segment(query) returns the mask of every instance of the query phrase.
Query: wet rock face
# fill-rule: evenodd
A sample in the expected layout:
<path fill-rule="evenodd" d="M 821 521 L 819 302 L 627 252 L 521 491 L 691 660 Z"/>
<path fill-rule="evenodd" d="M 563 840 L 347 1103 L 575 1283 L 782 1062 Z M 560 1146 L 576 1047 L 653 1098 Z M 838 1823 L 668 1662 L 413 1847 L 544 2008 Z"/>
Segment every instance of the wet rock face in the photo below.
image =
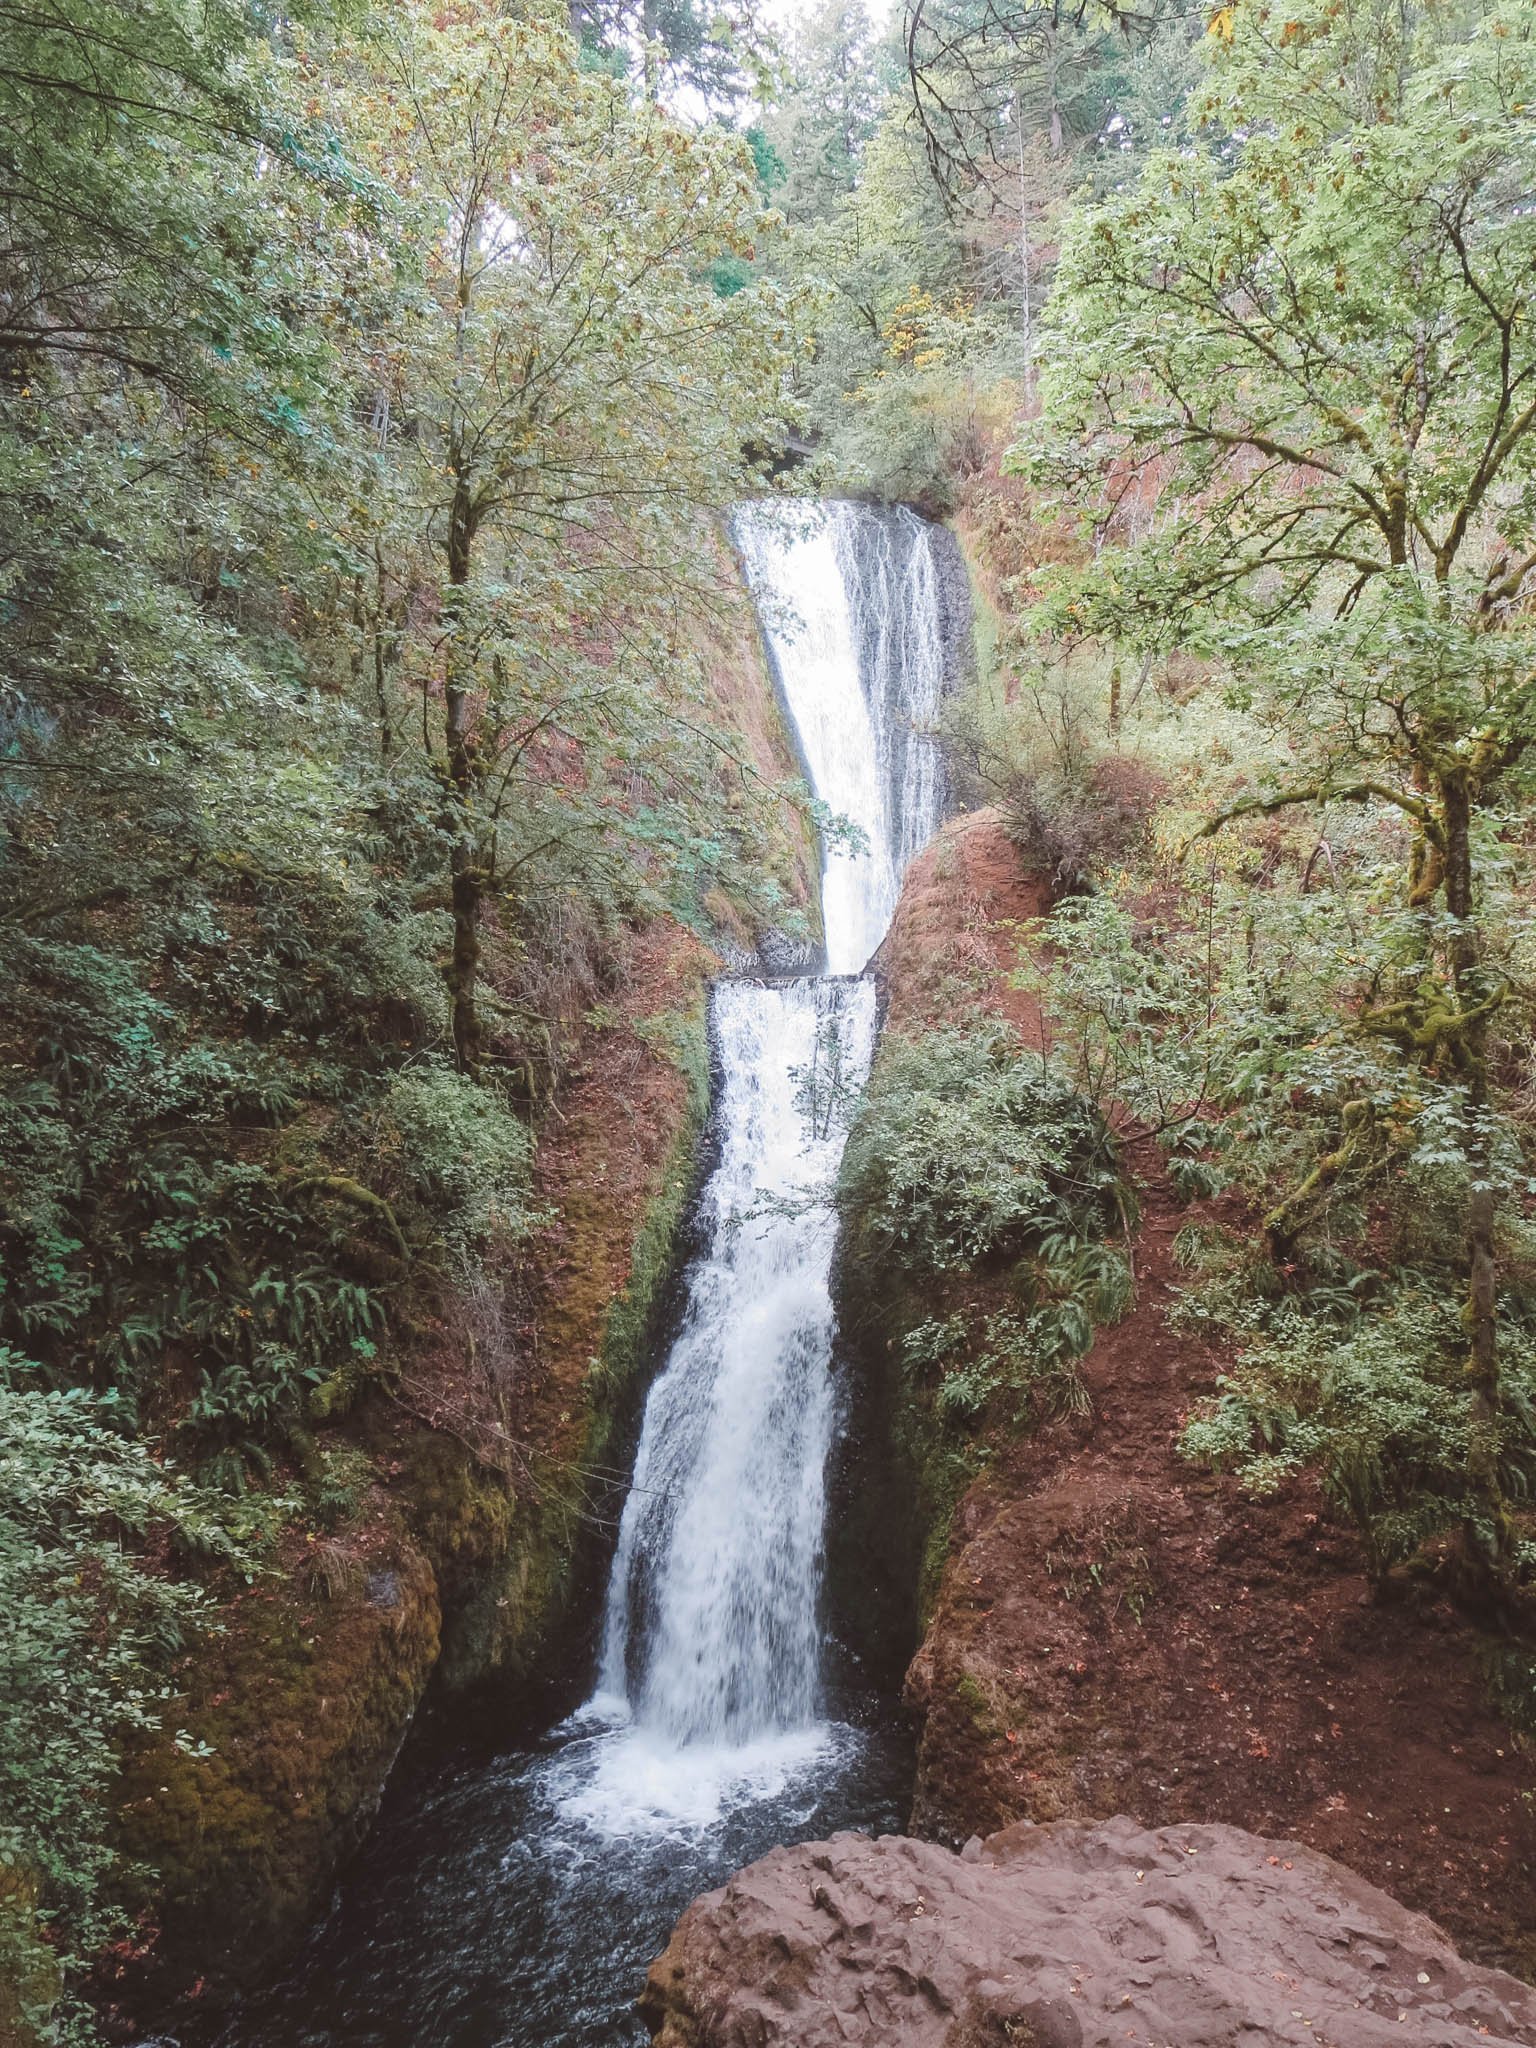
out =
<path fill-rule="evenodd" d="M 1440 1930 L 1321 1854 L 1224 1826 L 1176 1826 L 1150 1832 L 1123 1818 L 1096 1824 L 1015 1825 L 957 1854 L 922 1840 L 839 1835 L 824 1843 L 777 1849 L 689 1908 L 650 1976 L 641 2009 L 660 2048 L 1025 2048 L 1438 2048 L 1536 2045 L 1536 1992 L 1511 1977 L 1464 1963 Z"/>

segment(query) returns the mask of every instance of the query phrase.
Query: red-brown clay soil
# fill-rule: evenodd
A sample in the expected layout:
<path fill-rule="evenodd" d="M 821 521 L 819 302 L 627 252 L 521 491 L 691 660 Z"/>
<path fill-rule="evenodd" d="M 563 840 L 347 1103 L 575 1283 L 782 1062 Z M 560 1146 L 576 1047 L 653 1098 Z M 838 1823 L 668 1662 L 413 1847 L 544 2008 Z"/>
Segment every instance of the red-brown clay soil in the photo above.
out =
<path fill-rule="evenodd" d="M 1301 1840 L 1441 1922 L 1470 1954 L 1536 1973 L 1536 1770 L 1530 1750 L 1490 1705 L 1474 1629 L 1444 1600 L 1372 1601 L 1354 1535 L 1300 1482 L 1261 1502 L 1182 1460 L 1175 1446 L 1185 1415 L 1222 1372 L 1222 1356 L 1168 1322 L 1180 1275 L 1171 1243 L 1188 1215 L 1160 1179 L 1143 1188 L 1133 1313 L 1100 1335 L 1084 1364 L 1095 1420 L 1075 1437 L 1061 1429 L 1007 1448 L 965 1497 L 932 1620 L 907 1682 L 921 1730 L 915 1830 L 960 1839 L 1017 1821 L 1131 1815 L 1147 1826 L 1208 1820 Z M 991 813 L 957 821 L 918 867 L 882 960 L 896 1021 L 955 1012 L 955 982 L 935 960 L 972 965 L 969 1002 L 1038 1032 L 1039 1013 L 997 979 L 1043 901 Z"/>
<path fill-rule="evenodd" d="M 987 808 L 954 819 L 911 866 L 889 932 L 873 964 L 888 999 L 887 1025 L 898 1029 L 955 1021 L 958 999 L 970 1012 L 980 1008 L 1013 1024 L 1030 1044 L 1040 1044 L 1044 1027 L 1034 995 L 1007 985 L 1024 937 L 1050 907 L 1050 891 L 1044 880 L 1026 872 L 995 811 Z"/>
<path fill-rule="evenodd" d="M 613 1024 L 587 1034 L 580 1059 L 565 1081 L 559 1112 L 542 1127 L 538 1160 L 538 1198 L 557 1215 L 538 1239 L 534 1281 L 537 1310 L 536 1381 L 567 1401 L 601 1347 L 609 1309 L 628 1284 L 637 1231 L 667 1172 L 675 1170 L 674 1147 L 687 1119 L 688 1077 L 636 1028 L 662 1015 L 698 1011 L 718 962 L 706 946 L 679 926 L 659 921 L 632 936 L 616 984 Z"/>

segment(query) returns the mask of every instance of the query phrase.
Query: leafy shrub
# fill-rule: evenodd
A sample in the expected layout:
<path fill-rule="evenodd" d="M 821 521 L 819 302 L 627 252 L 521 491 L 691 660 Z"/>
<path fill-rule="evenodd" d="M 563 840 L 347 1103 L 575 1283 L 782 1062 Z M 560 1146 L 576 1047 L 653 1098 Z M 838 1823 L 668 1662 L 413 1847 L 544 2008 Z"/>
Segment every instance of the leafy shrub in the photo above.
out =
<path fill-rule="evenodd" d="M 1353 1314 L 1337 1300 L 1322 1309 L 1315 1297 L 1287 1302 L 1264 1318 L 1267 1326 L 1185 1428 L 1181 1449 L 1193 1460 L 1232 1470 L 1252 1490 L 1264 1494 L 1297 1471 L 1315 1472 L 1328 1498 L 1355 1524 L 1364 1539 L 1370 1572 L 1378 1580 L 1428 1539 L 1480 1512 L 1470 1472 L 1479 1428 L 1493 1428 L 1503 1490 L 1512 1500 L 1530 1500 L 1536 1484 L 1536 1344 L 1520 1325 L 1505 1324 L 1502 1361 L 1508 1407 L 1496 1423 L 1479 1425 L 1465 1367 L 1465 1340 L 1456 1303 L 1423 1279 L 1409 1278 L 1389 1300 Z"/>
<path fill-rule="evenodd" d="M 390 1086 L 380 1110 L 379 1142 L 392 1174 L 429 1219 L 433 1233 L 461 1259 L 479 1250 L 493 1233 L 514 1237 L 524 1234 L 533 1222 L 529 1205 L 533 1148 L 527 1128 L 485 1089 L 463 1075 L 444 1067 L 416 1067 L 399 1076 Z"/>
<path fill-rule="evenodd" d="M 1095 1328 L 1125 1314 L 1132 1296 L 1129 1261 L 1103 1239 L 1129 1223 L 1130 1194 L 1121 1179 L 1113 1140 L 1101 1118 L 1005 1026 L 991 1022 L 969 1031 L 953 1028 L 887 1040 L 845 1148 L 838 1193 L 852 1259 L 877 1274 L 909 1389 L 942 1427 L 924 1431 L 923 1459 L 932 1464 L 945 1437 L 1087 1413 L 1091 1403 L 1076 1363 L 1092 1345 Z M 961 1304 L 945 1314 L 913 1315 L 914 1302 L 928 1307 L 935 1295 Z M 988 1275 L 980 1307 L 969 1277 Z M 963 1452 L 965 1470 L 974 1470 L 975 1442 Z"/>
<path fill-rule="evenodd" d="M 1327 1242 L 1361 1237 L 1365 1202 L 1390 1201 L 1401 1261 L 1427 1271 L 1461 1235 L 1472 1171 L 1463 1083 L 1454 1060 L 1409 1061 L 1373 1018 L 1394 1012 L 1389 992 L 1420 983 L 1424 929 L 1416 914 L 1384 901 L 1343 923 L 1332 895 L 1289 896 L 1213 873 L 1204 903 L 1189 902 L 1183 916 L 1144 920 L 1107 896 L 1074 899 L 1056 911 L 1046 931 L 1049 950 L 1022 959 L 1015 980 L 1041 996 L 1059 1032 L 1057 1059 L 1102 1110 L 1125 1110 L 1163 1145 L 1178 1192 L 1191 1197 L 1232 1187 L 1260 1203 L 1263 1231 L 1281 1264 Z M 1523 1131 L 1501 1108 L 1480 1125 L 1481 1165 L 1503 1195 L 1521 1196 L 1529 1178 Z"/>
<path fill-rule="evenodd" d="M 0 1091 L 0 1243 L 6 1278 L 0 1293 L 0 1336 L 38 1357 L 57 1385 L 91 1381 L 125 1425 L 151 1410 L 159 1426 L 185 1428 L 210 1469 L 235 1489 L 302 1420 L 314 1390 L 347 1363 L 373 1357 L 384 1329 L 377 1256 L 363 1233 L 374 1219 L 325 1193 L 335 1182 L 286 1164 L 249 1127 L 288 1122 L 316 1087 L 313 1068 L 258 1044 L 197 1034 L 149 989 L 145 965 L 87 944 L 42 947 L 12 933 L 5 960 L 15 973 L 11 1026 L 35 1065 Z M 175 1407 L 166 1407 L 167 1363 L 180 1357 L 196 1368 L 180 1377 Z"/>
<path fill-rule="evenodd" d="M 1002 805 L 1007 831 L 1030 867 L 1048 876 L 1057 895 L 1089 894 L 1110 867 L 1126 861 L 1146 838 L 1152 812 L 1166 793 L 1166 785 L 1151 767 L 1128 756 L 1108 754 L 1068 774 L 1055 769 L 1019 776 Z"/>
<path fill-rule="evenodd" d="M 5 1616 L 6 1654 L 0 1661 L 0 1896 L 30 1901 L 30 1914 L 8 1913 L 0 1924 L 0 1968 L 45 2008 L 27 2017 L 49 2025 L 48 2039 L 74 2038 L 72 2007 L 48 2016 L 61 1969 L 67 1980 L 115 1930 L 105 1888 L 113 1869 L 110 1789 L 123 1739 L 158 1727 L 173 1691 L 168 1660 L 209 1618 L 204 1591 L 148 1568 L 134 1546 L 169 1534 L 249 1569 L 250 1545 L 229 1532 L 227 1505 L 156 1462 L 149 1447 L 116 1434 L 100 1401 L 80 1391 L 50 1392 L 38 1386 L 36 1368 L 0 1347 L 0 1610 Z"/>
<path fill-rule="evenodd" d="M 963 1314 L 919 1324 L 902 1340 L 903 1363 L 915 1375 L 937 1366 L 941 1372 L 934 1390 L 934 1407 L 942 1421 L 970 1427 L 992 1408 L 1001 1405 L 1009 1422 L 1016 1425 L 1029 1412 L 1040 1420 L 1088 1413 L 1091 1403 L 1075 1362 L 1091 1345 L 1093 1324 L 1080 1302 L 1071 1297 L 1022 1315 L 1010 1309 L 987 1316 L 974 1331 Z"/>
<path fill-rule="evenodd" d="M 317 1446 L 309 1497 L 312 1517 L 323 1530 L 334 1531 L 350 1524 L 357 1516 L 373 1474 L 372 1462 L 363 1450 L 354 1445 L 321 1445 Z"/>
<path fill-rule="evenodd" d="M 1101 1237 L 1124 1220 L 1124 1196 L 1113 1139 L 1098 1112 L 1065 1084 L 1005 1026 L 990 1023 L 979 1030 L 939 1029 L 887 1044 L 850 1133 L 839 1181 L 839 1204 L 858 1232 L 864 1251 L 888 1255 L 911 1275 L 1020 1258 L 1046 1241 Z"/>

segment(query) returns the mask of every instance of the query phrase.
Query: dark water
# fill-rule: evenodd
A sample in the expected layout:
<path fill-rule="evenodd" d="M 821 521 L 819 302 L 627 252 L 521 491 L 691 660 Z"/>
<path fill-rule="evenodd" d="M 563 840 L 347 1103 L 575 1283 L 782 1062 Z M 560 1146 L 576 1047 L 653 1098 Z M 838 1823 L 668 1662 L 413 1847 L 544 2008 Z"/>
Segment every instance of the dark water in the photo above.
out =
<path fill-rule="evenodd" d="M 668 1751 L 634 1728 L 585 1714 L 563 1724 L 537 1745 L 488 1761 L 452 1763 L 394 1799 L 293 1973 L 273 1991 L 246 2000 L 221 2038 L 220 2048 L 625 2048 L 648 2038 L 633 2009 L 646 1972 L 686 1903 L 777 1843 L 816 1839 L 844 1827 L 887 1833 L 903 1826 L 911 1781 L 911 1753 L 889 1714 L 865 1707 L 862 1727 L 843 1722 L 729 1752 Z"/>

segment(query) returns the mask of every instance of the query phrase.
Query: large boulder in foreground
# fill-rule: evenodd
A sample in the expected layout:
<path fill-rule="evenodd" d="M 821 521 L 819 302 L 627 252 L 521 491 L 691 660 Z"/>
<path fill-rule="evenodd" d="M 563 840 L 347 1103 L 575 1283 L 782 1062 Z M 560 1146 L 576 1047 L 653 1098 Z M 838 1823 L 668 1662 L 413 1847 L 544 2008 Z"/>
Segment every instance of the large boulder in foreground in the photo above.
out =
<path fill-rule="evenodd" d="M 826 1842 L 777 1849 L 689 1907 L 650 1976 L 641 2009 L 661 2048 L 1187 2048 L 1492 2048 L 1492 2043 L 1536 2045 L 1536 1992 L 1510 1976 L 1464 1963 L 1439 1928 L 1320 1854 L 1225 1826 L 1179 1825 L 1150 1832 L 1123 1818 L 1101 1823 L 1017 1824 L 957 1854 L 919 1839 L 838 1835 Z"/>

